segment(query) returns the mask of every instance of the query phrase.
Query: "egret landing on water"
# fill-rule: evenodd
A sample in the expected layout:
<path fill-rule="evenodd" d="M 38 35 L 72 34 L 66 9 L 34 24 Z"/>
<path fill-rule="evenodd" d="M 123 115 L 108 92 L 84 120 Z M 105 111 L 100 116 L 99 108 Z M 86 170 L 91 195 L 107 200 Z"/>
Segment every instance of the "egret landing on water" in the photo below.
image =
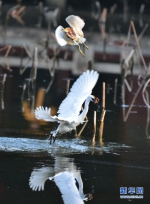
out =
<path fill-rule="evenodd" d="M 84 34 L 82 30 L 85 24 L 83 20 L 79 17 L 77 16 L 71 15 L 66 18 L 67 23 L 71 26 L 70 27 L 64 28 L 62 26 L 58 26 L 55 32 L 55 35 L 58 43 L 62 46 L 64 46 L 68 44 L 71 45 L 77 45 L 79 47 L 79 51 L 81 54 L 81 55 L 85 56 L 85 55 L 81 49 L 80 46 L 80 44 L 82 44 L 88 49 L 89 49 L 87 45 L 85 43 L 86 39 L 84 38 Z"/>
<path fill-rule="evenodd" d="M 35 113 L 36 118 L 46 120 L 44 121 L 56 122 L 60 123 L 58 127 L 55 131 L 51 131 L 49 139 L 51 144 L 52 139 L 54 143 L 57 136 L 71 131 L 76 129 L 76 125 L 77 126 L 87 121 L 84 120 L 87 114 L 89 107 L 90 100 L 96 104 L 99 102 L 99 99 L 92 95 L 91 94 L 94 87 L 98 79 L 99 75 L 96 71 L 90 71 L 88 70 L 82 74 L 76 81 L 73 85 L 69 93 L 65 99 L 64 99 L 59 107 L 58 112 L 58 116 L 51 116 L 51 109 L 46 107 L 45 109 L 41 106 L 36 108 Z M 85 101 L 84 108 L 81 113 L 80 113 L 82 105 Z"/>

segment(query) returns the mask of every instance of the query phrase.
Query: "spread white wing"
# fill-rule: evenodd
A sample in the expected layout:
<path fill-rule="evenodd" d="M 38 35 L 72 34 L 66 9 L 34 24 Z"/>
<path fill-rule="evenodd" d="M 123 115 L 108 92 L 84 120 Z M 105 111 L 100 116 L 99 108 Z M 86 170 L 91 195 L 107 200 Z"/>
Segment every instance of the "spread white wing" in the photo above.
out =
<path fill-rule="evenodd" d="M 65 204 L 84 204 L 84 203 L 79 193 L 79 189 L 78 191 L 77 187 L 75 183 L 76 183 L 73 173 L 74 172 L 69 172 L 65 171 L 57 175 L 55 175 L 54 180 L 60 191 L 62 195 L 63 200 Z"/>
<path fill-rule="evenodd" d="M 53 168 L 49 167 L 43 167 L 39 169 L 34 169 L 32 173 L 31 174 L 29 181 L 29 185 L 31 189 L 32 187 L 32 190 L 36 191 L 37 190 L 39 191 L 44 190 L 44 185 L 46 180 L 50 178 L 48 177 L 53 177 L 55 174 L 53 170 Z"/>
<path fill-rule="evenodd" d="M 59 45 L 63 46 L 67 45 L 69 40 L 67 36 L 63 30 L 63 27 L 62 26 L 58 26 L 56 30 L 55 29 L 55 34 L 58 44 L 61 44 Z"/>
<path fill-rule="evenodd" d="M 35 115 L 38 120 L 43 119 L 46 121 L 55 122 L 58 120 L 57 116 L 51 116 L 51 109 L 46 107 L 44 110 L 44 107 L 40 106 L 36 108 L 35 111 Z"/>
<path fill-rule="evenodd" d="M 62 120 L 62 122 L 66 121 L 64 122 L 70 122 L 66 119 L 64 119 L 59 117 L 59 118 L 56 116 L 51 116 L 51 109 L 46 107 L 45 108 L 42 106 L 40 106 L 36 108 L 34 112 L 35 114 L 36 119 L 40 120 L 41 119 L 45 120 L 46 121 L 52 122 L 56 122 L 60 123 Z"/>
<path fill-rule="evenodd" d="M 77 29 L 75 28 L 79 28 L 81 31 L 82 29 L 83 28 L 85 24 L 83 20 L 78 16 L 71 15 L 67 17 L 66 20 L 66 21 L 71 27 Z"/>
<path fill-rule="evenodd" d="M 92 71 L 87 70 L 86 72 L 85 72 L 81 75 L 80 76 L 73 85 L 69 93 L 65 99 L 62 102 L 59 108 L 58 113 L 59 114 L 58 117 L 61 118 L 65 118 L 67 121 L 67 118 L 72 118 L 78 116 L 80 112 L 81 108 L 82 105 L 88 96 L 91 95 L 93 89 L 98 79 L 99 75 L 97 72 L 92 70 Z"/>
<path fill-rule="evenodd" d="M 51 116 L 51 112 L 50 114 L 51 109 L 46 107 L 44 110 L 44 108 L 40 106 L 41 107 L 36 108 L 35 113 L 36 118 L 38 119 L 42 119 L 46 121 L 54 122 L 58 122 L 65 121 L 70 123 L 79 115 L 81 108 L 82 105 L 88 96 L 92 93 L 92 89 L 93 89 L 98 79 L 99 75 L 97 72 L 92 70 L 92 71 L 87 70 L 86 72 L 85 72 L 81 75 L 80 76 L 73 85 L 69 93 L 65 99 L 64 99 L 59 107 L 58 112 L 58 116 Z"/>

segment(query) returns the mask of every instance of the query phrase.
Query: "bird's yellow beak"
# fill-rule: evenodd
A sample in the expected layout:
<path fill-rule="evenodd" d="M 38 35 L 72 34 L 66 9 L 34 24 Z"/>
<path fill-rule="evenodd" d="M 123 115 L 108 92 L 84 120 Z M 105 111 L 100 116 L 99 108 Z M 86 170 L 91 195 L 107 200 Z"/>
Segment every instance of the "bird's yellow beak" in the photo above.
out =
<path fill-rule="evenodd" d="M 66 28 L 63 29 L 64 32 L 68 32 L 68 29 Z"/>

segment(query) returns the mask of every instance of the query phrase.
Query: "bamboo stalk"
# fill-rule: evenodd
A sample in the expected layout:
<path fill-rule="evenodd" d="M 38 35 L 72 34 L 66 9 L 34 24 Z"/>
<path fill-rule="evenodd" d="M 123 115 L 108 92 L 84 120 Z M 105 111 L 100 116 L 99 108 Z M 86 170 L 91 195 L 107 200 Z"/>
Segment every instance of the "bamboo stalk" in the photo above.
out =
<path fill-rule="evenodd" d="M 105 82 L 103 82 L 103 85 L 102 92 L 103 90 L 102 95 L 102 109 L 105 109 Z"/>
<path fill-rule="evenodd" d="M 102 142 L 103 134 L 104 122 L 101 121 L 99 131 L 99 142 L 101 145 Z"/>
<path fill-rule="evenodd" d="M 88 120 L 88 117 L 87 116 L 85 117 L 86 121 L 78 134 L 77 135 L 77 130 L 76 132 L 76 136 L 79 137 L 80 137 L 80 136 L 84 129 L 87 124 Z M 83 110 L 83 107 L 80 108 Z"/>
<path fill-rule="evenodd" d="M 81 133 L 82 133 L 88 122 L 89 121 L 86 121 L 80 131 L 77 135 L 77 137 L 80 137 Z"/>
<path fill-rule="evenodd" d="M 106 114 L 105 105 L 105 82 L 103 82 L 102 93 L 102 112 L 100 120 L 99 133 L 99 138 L 100 142 L 102 142 L 103 132 L 104 122 L 105 112 Z"/>
<path fill-rule="evenodd" d="M 106 114 L 106 110 L 103 109 L 102 112 L 100 122 L 104 122 L 105 114 Z"/>
<path fill-rule="evenodd" d="M 103 146 L 103 135 L 104 123 L 104 119 L 106 112 L 107 111 L 103 109 L 102 112 L 100 121 L 99 134 L 99 140 L 100 146 Z"/>
<path fill-rule="evenodd" d="M 94 111 L 94 133 L 96 133 L 96 111 Z"/>

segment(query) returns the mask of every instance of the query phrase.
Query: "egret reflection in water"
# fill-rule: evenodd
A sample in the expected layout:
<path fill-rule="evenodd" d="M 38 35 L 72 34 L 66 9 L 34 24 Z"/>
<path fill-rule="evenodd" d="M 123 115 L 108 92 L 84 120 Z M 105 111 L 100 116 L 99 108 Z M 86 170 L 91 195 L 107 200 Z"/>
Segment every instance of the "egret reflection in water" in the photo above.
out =
<path fill-rule="evenodd" d="M 31 189 L 35 191 L 37 190 L 39 191 L 44 190 L 44 185 L 47 179 L 54 181 L 59 189 L 62 195 L 62 198 L 65 204 L 69 204 L 73 203 L 78 204 L 83 204 L 85 200 L 86 201 L 90 200 L 93 198 L 91 193 L 87 194 L 83 194 L 83 183 L 80 172 L 77 168 L 73 161 L 69 158 L 63 157 L 56 157 L 54 167 L 50 166 L 44 166 L 40 168 L 34 168 L 31 174 L 29 181 L 29 185 Z M 76 182 L 78 183 L 78 187 L 77 189 Z"/>

